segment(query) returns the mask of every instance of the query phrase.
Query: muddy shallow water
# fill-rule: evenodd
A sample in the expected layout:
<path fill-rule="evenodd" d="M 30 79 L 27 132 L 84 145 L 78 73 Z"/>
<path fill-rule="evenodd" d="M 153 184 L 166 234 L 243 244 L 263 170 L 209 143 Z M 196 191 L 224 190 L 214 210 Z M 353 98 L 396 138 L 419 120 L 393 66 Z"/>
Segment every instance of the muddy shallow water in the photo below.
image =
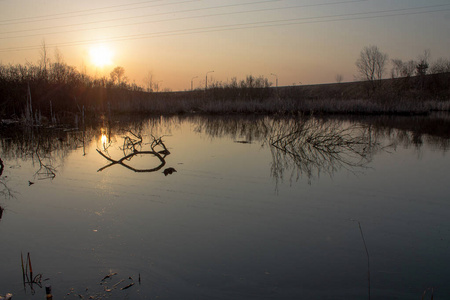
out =
<path fill-rule="evenodd" d="M 0 219 L 0 294 L 13 293 L 13 299 L 43 299 L 46 286 L 52 286 L 53 296 L 59 299 L 135 299 L 366 299 L 370 295 L 371 299 L 419 299 L 424 292 L 431 298 L 431 287 L 437 300 L 450 297 L 450 262 L 448 258 L 450 242 L 450 209 L 448 175 L 450 164 L 449 122 L 447 116 L 423 117 L 292 119 L 261 117 L 158 117 L 141 120 L 105 120 L 100 126 L 88 126 L 73 130 L 35 130 L 12 127 L 2 128 L 0 159 L 5 163 L 1 178 L 0 206 L 4 209 Z M 33 284 L 22 275 L 21 252 L 25 262 L 29 252 L 34 276 L 42 274 Z"/>

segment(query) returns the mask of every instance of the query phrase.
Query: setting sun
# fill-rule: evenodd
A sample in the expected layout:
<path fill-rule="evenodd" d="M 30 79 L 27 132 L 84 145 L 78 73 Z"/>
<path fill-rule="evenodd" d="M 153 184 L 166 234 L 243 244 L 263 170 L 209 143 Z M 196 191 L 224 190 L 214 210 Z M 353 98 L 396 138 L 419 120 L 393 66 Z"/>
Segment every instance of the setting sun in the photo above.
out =
<path fill-rule="evenodd" d="M 101 45 L 103 46 L 95 46 L 91 47 L 89 53 L 91 61 L 92 64 L 98 67 L 101 67 L 112 64 L 113 53 L 109 47 Z"/>

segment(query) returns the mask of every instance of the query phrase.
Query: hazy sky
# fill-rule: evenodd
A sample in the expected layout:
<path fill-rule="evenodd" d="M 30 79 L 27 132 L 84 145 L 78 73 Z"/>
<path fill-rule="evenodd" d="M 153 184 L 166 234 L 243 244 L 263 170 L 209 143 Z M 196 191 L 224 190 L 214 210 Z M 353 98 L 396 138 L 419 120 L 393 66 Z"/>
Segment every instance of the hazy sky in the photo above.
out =
<path fill-rule="evenodd" d="M 426 49 L 430 50 L 432 60 L 441 57 L 450 59 L 450 0 L 364 0 L 360 1 L 330 0 L 189 0 L 76 0 L 0 0 L 0 61 L 4 64 L 13 63 L 39 62 L 41 44 L 44 39 L 53 60 L 56 46 L 66 62 L 80 70 L 85 66 L 90 75 L 108 75 L 115 66 L 124 66 L 128 80 L 142 86 L 149 73 L 164 88 L 175 90 L 190 89 L 191 79 L 195 76 L 193 87 L 204 86 L 206 73 L 210 71 L 207 79 L 225 82 L 235 76 L 239 80 L 250 74 L 256 76 L 263 75 L 275 84 L 275 77 L 271 73 L 278 75 L 279 85 L 308 84 L 334 82 L 336 74 L 342 74 L 345 81 L 351 81 L 356 73 L 355 62 L 362 48 L 369 45 L 376 45 L 391 58 L 415 59 Z M 94 65 L 102 62 L 107 64 L 101 67 Z"/>

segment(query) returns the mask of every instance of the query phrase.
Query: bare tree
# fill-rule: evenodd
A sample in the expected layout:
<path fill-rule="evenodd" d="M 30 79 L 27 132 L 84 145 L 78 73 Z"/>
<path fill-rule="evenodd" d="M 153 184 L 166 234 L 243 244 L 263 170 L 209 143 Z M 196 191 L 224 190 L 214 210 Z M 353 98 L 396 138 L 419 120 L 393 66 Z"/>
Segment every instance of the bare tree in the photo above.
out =
<path fill-rule="evenodd" d="M 64 82 L 66 75 L 68 67 L 65 63 L 64 60 L 63 56 L 61 52 L 58 48 L 54 48 L 54 63 L 50 64 L 51 68 L 50 76 L 50 80 L 60 83 Z"/>
<path fill-rule="evenodd" d="M 125 70 L 123 67 L 119 66 L 118 66 L 113 69 L 113 70 L 110 74 L 111 80 L 114 82 L 116 82 L 116 79 L 119 85 L 120 85 L 124 78 Z"/>
<path fill-rule="evenodd" d="M 404 65 L 404 62 L 400 59 L 392 59 L 391 62 L 392 63 L 391 76 L 392 78 L 396 78 L 401 77 L 402 70 Z"/>
<path fill-rule="evenodd" d="M 341 83 L 343 80 L 344 76 L 341 74 L 336 74 L 335 79 L 337 83 Z"/>
<path fill-rule="evenodd" d="M 422 76 L 426 75 L 429 67 L 430 52 L 429 50 L 425 50 L 423 54 L 419 55 L 418 62 L 416 66 L 416 71 L 417 75 Z"/>
<path fill-rule="evenodd" d="M 413 60 L 409 60 L 409 61 L 404 63 L 401 71 L 401 75 L 404 77 L 411 77 L 414 73 L 416 62 Z"/>
<path fill-rule="evenodd" d="M 388 55 L 380 51 L 377 46 L 372 45 L 364 48 L 360 53 L 360 56 L 356 62 L 356 64 L 360 77 L 370 83 L 372 88 L 375 89 L 376 85 L 376 81 L 381 80 L 385 71 L 386 63 L 388 59 Z"/>
<path fill-rule="evenodd" d="M 47 50 L 46 44 L 44 38 L 41 43 L 40 58 L 40 62 L 39 62 L 42 73 L 45 79 L 47 79 L 47 65 L 51 64 L 50 63 L 48 55 Z"/>
<path fill-rule="evenodd" d="M 430 73 L 432 74 L 436 74 L 441 73 L 450 72 L 450 60 L 444 58 L 440 58 L 432 64 L 430 68 Z"/>
<path fill-rule="evenodd" d="M 144 79 L 143 82 L 144 80 L 145 87 L 147 92 L 152 92 L 153 90 L 153 75 L 151 71 L 149 71 L 147 75 Z"/>

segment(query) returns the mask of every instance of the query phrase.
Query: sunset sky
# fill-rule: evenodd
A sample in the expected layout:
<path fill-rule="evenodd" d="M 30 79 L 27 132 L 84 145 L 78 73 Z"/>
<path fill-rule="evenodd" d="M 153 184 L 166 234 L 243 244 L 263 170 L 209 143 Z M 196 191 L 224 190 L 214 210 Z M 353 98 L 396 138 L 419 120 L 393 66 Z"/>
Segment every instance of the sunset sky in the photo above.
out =
<path fill-rule="evenodd" d="M 415 59 L 426 49 L 430 50 L 432 61 L 440 57 L 450 59 L 450 0 L 367 0 L 354 1 L 336 0 L 228 0 L 224 1 L 212 0 L 94 0 L 0 0 L 0 63 L 5 64 L 39 63 L 42 40 L 44 40 L 53 61 L 56 46 L 66 63 L 81 70 L 85 67 L 89 75 L 96 76 L 108 75 L 115 66 L 123 66 L 129 81 L 144 86 L 144 79 L 151 73 L 154 82 L 158 82 L 162 89 L 183 90 L 189 89 L 193 77 L 194 87 L 204 86 L 206 72 L 209 80 L 228 82 L 233 76 L 240 80 L 251 74 L 255 76 L 263 75 L 275 84 L 275 73 L 278 77 L 279 85 L 308 84 L 335 82 L 335 74 L 342 74 L 345 81 L 352 81 L 356 72 L 355 62 L 362 48 L 369 45 L 376 45 L 391 58 L 399 58 L 405 60 Z"/>

